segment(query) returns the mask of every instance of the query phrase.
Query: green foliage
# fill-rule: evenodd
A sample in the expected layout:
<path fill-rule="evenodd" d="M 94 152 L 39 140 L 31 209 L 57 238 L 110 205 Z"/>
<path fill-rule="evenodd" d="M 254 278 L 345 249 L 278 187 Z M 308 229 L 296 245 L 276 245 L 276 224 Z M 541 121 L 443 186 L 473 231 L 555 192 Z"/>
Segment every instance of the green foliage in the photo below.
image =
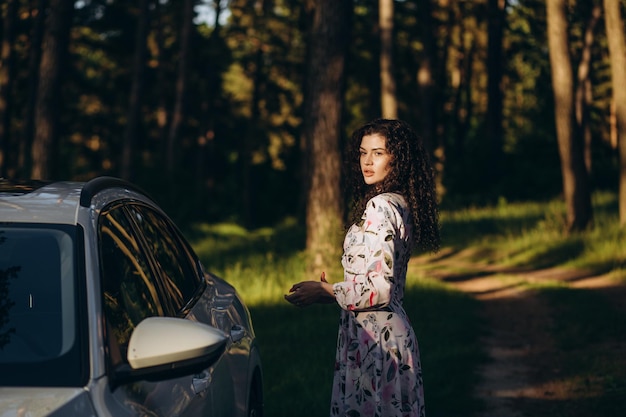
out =
<path fill-rule="evenodd" d="M 183 126 L 175 148 L 175 170 L 167 173 L 164 167 L 178 74 L 182 12 L 179 2 L 157 1 L 150 10 L 150 23 L 144 72 L 140 127 L 135 139 L 134 180 L 153 195 L 176 220 L 190 224 L 194 222 L 234 222 L 255 228 L 274 224 L 286 216 L 301 216 L 307 162 L 301 160 L 301 135 L 304 118 L 307 36 L 311 15 L 306 2 L 291 0 L 252 3 L 242 0 L 226 2 L 218 28 L 211 22 L 196 22 L 191 41 L 191 56 Z M 396 78 L 399 115 L 421 131 L 430 124 L 436 127 L 435 144 L 445 207 L 494 204 L 502 197 L 509 201 L 555 198 L 561 191 L 561 174 L 556 142 L 546 34 L 545 1 L 523 0 L 508 3 L 503 38 L 503 94 L 504 160 L 493 162 L 486 132 L 487 28 L 484 2 L 432 2 L 432 27 L 428 27 L 426 2 L 395 1 L 394 74 Z M 58 179 L 83 180 L 99 175 L 120 175 L 125 131 L 130 116 L 129 104 L 139 9 L 131 2 L 92 0 L 77 3 L 72 30 L 69 61 L 63 78 Z M 357 125 L 380 114 L 380 84 L 376 3 L 356 1 L 347 67 L 343 132 L 348 136 Z M 615 148 L 610 143 L 610 76 L 604 31 L 601 22 L 594 32 L 590 77 L 593 94 L 590 119 L 593 163 L 592 186 L 597 190 L 616 190 L 618 166 Z M 21 0 L 14 51 L 16 67 L 10 135 L 5 147 L 8 171 L 28 176 L 28 143 L 24 123 L 32 85 L 29 67 L 34 16 L 29 3 Z M 589 2 L 573 2 L 570 11 L 571 52 L 576 66 L 580 59 L 582 40 L 589 18 Z M 417 74 L 428 57 L 433 67 L 432 106 L 434 120 L 425 120 L 420 111 L 420 88 Z M 428 30 L 432 31 L 435 53 L 427 57 Z"/>

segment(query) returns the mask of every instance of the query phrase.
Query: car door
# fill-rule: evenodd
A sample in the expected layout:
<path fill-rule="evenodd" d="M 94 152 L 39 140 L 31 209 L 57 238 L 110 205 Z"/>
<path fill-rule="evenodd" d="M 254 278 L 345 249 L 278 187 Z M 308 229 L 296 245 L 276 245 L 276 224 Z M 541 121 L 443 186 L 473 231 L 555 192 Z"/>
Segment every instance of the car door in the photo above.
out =
<path fill-rule="evenodd" d="M 145 241 L 161 283 L 167 304 L 168 314 L 179 317 L 186 317 L 219 328 L 232 337 L 233 320 L 219 320 L 217 316 L 221 317 L 222 313 L 230 313 L 232 300 L 226 305 L 224 311 L 218 311 L 210 306 L 216 296 L 207 286 L 203 271 L 189 247 L 171 221 L 159 212 L 148 206 L 141 204 L 134 204 L 127 207 Z M 214 416 L 233 417 L 235 408 L 235 388 L 246 390 L 246 381 L 234 381 L 231 369 L 232 365 L 231 344 L 224 357 L 213 366 L 193 379 L 194 389 L 209 397 Z"/>
<path fill-rule="evenodd" d="M 154 268 L 154 261 L 144 248 L 144 242 L 133 218 L 121 203 L 102 210 L 98 225 L 103 301 L 107 345 L 105 350 L 108 375 L 115 375 L 114 370 L 127 364 L 126 353 L 131 333 L 138 324 L 146 317 L 171 315 L 171 301 L 165 295 L 161 280 Z M 157 416 L 161 417 L 213 415 L 210 398 L 205 390 L 194 390 L 198 378 L 202 379 L 203 375 L 188 375 L 171 379 L 156 381 L 141 381 L 118 385 L 114 378 L 110 381 L 114 388 L 111 393 L 109 408 L 116 410 L 116 416 L 122 408 L 131 416 Z"/>

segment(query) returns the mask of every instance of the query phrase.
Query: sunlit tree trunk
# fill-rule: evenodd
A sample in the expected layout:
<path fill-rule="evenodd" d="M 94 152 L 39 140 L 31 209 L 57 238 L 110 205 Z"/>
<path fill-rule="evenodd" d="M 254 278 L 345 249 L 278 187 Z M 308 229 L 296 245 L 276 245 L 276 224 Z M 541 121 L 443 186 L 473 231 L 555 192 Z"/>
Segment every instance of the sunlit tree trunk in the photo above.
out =
<path fill-rule="evenodd" d="M 31 176 L 35 179 L 47 179 L 56 177 L 56 161 L 59 131 L 59 118 L 62 92 L 61 85 L 64 72 L 73 12 L 74 0 L 51 0 L 45 30 L 39 74 L 39 82 L 35 118 L 35 128 L 32 152 L 33 167 Z"/>
<path fill-rule="evenodd" d="M 125 129 L 120 176 L 125 179 L 134 181 L 135 173 L 134 169 L 137 138 L 140 129 L 141 121 L 141 108 L 143 100 L 145 68 L 146 64 L 147 50 L 146 42 L 149 26 L 149 0 L 140 0 L 137 12 L 137 24 L 135 36 L 135 49 L 129 103 L 128 118 Z"/>
<path fill-rule="evenodd" d="M 311 33 L 311 46 L 307 90 L 308 94 L 304 117 L 304 134 L 306 142 L 306 152 L 309 162 L 310 187 L 308 191 L 306 221 L 307 238 L 306 247 L 312 258 L 311 268 L 316 271 L 337 262 L 340 249 L 340 237 L 342 233 L 342 196 L 340 191 L 341 159 L 339 146 L 342 129 L 341 121 L 345 75 L 345 64 L 353 2 L 330 0 L 319 0 L 315 4 Z"/>
<path fill-rule="evenodd" d="M 10 156 L 12 146 L 11 139 L 12 88 L 15 69 L 15 60 L 14 43 L 18 4 L 18 0 L 7 0 L 3 30 L 2 43 L 0 49 L 0 177 L 7 177 L 11 170 L 9 166 Z M 15 172 L 15 167 L 14 165 L 12 171 Z"/>
<path fill-rule="evenodd" d="M 46 15 L 45 11 L 49 0 L 37 0 L 35 8 L 31 9 L 30 14 L 32 25 L 30 40 L 28 71 L 28 93 L 24 118 L 23 137 L 20 142 L 19 157 L 19 176 L 25 177 L 30 175 L 32 163 L 32 155 L 31 150 L 35 128 L 35 116 L 39 78 L 39 68 L 41 59 L 43 36 L 45 25 Z"/>
<path fill-rule="evenodd" d="M 564 195 L 567 211 L 567 229 L 571 232 L 585 229 L 590 223 L 592 217 L 591 200 L 587 173 L 584 161 L 582 138 L 575 126 L 574 81 L 571 60 L 569 53 L 567 15 L 567 0 L 547 0 L 547 20 L 549 55 L 551 68 L 552 86 L 554 94 L 556 131 L 559 148 Z"/>
<path fill-rule="evenodd" d="M 601 16 L 601 8 L 599 4 L 594 4 L 586 27 L 584 36 L 580 62 L 578 67 L 576 93 L 575 97 L 576 103 L 576 121 L 579 129 L 582 133 L 584 145 L 584 153 L 585 165 L 588 173 L 591 173 L 592 167 L 592 158 L 591 147 L 592 135 L 589 123 L 589 108 L 592 103 L 590 72 L 592 64 L 592 50 L 595 36 L 594 33 Z"/>
<path fill-rule="evenodd" d="M 315 0 L 305 0 L 302 9 L 302 19 L 303 33 L 306 40 L 305 55 L 303 69 L 303 79 L 302 92 L 303 98 L 302 105 L 304 115 L 309 114 L 312 107 L 309 90 L 310 84 L 309 80 L 311 72 L 308 64 L 311 62 L 312 43 L 313 33 L 313 23 L 315 12 Z M 299 147 L 299 154 L 298 175 L 301 191 L 298 199 L 297 208 L 297 214 L 299 219 L 306 221 L 308 196 L 311 184 L 311 180 L 309 174 L 312 170 L 308 155 L 307 133 L 305 129 L 302 129 L 300 134 Z M 305 123 L 307 118 L 303 117 Z"/>
<path fill-rule="evenodd" d="M 619 188 L 619 216 L 621 225 L 626 225 L 626 43 L 624 35 L 624 23 L 621 13 L 619 0 L 604 0 L 604 8 L 606 29 L 611 63 L 613 100 L 615 107 L 615 111 L 617 131 L 617 139 L 620 161 Z"/>
<path fill-rule="evenodd" d="M 379 0 L 379 21 L 381 45 L 380 60 L 381 96 L 381 103 L 382 117 L 392 119 L 396 119 L 398 116 L 395 78 L 393 68 L 393 42 L 394 20 L 394 0 Z"/>

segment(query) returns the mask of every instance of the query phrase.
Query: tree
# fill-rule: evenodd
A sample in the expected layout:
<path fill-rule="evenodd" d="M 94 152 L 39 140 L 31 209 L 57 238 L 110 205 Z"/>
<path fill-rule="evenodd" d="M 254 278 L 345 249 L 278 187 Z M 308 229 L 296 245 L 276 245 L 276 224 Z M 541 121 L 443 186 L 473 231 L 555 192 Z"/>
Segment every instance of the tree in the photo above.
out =
<path fill-rule="evenodd" d="M 208 68 L 203 88 L 204 92 L 200 107 L 204 111 L 199 118 L 203 121 L 200 125 L 201 130 L 197 140 L 198 150 L 195 156 L 195 176 L 197 180 L 193 194 L 195 199 L 193 206 L 198 208 L 198 215 L 204 215 L 205 208 L 210 198 L 211 189 L 216 185 L 215 176 L 219 169 L 217 165 L 220 158 L 217 154 L 215 135 L 216 124 L 220 111 L 219 103 L 221 94 L 221 70 L 220 65 L 226 66 L 224 38 L 221 32 L 221 17 L 224 10 L 220 0 L 213 0 L 214 13 L 213 28 L 209 36 L 207 48 L 208 54 Z"/>
<path fill-rule="evenodd" d="M 590 74 L 592 65 L 592 49 L 595 37 L 594 32 L 601 16 L 601 8 L 599 4 L 591 4 L 592 9 L 584 32 L 580 63 L 579 63 L 577 75 L 577 83 L 575 97 L 577 127 L 582 133 L 584 145 L 584 153 L 585 165 L 588 173 L 591 173 L 592 167 L 592 154 L 591 150 L 592 134 L 589 122 L 590 118 L 590 106 L 593 99 L 591 90 L 592 90 Z"/>
<path fill-rule="evenodd" d="M 249 77 L 252 82 L 252 91 L 250 103 L 250 122 L 242 140 L 240 161 L 241 165 L 241 195 L 243 224 L 249 227 L 254 226 L 256 222 L 255 215 L 256 211 L 254 197 L 256 189 L 253 171 L 253 152 L 263 134 L 260 130 L 262 123 L 261 117 L 263 92 L 267 92 L 266 69 L 264 62 L 266 58 L 264 50 L 270 50 L 267 41 L 267 22 L 274 3 L 270 0 L 259 0 L 256 5 L 260 5 L 255 13 L 255 7 L 250 7 L 252 14 L 252 24 L 250 30 L 252 48 L 253 48 L 250 66 Z"/>
<path fill-rule="evenodd" d="M 35 129 L 32 153 L 33 164 L 31 177 L 35 179 L 45 179 L 52 178 L 56 175 L 57 149 L 59 130 L 59 119 L 61 99 L 61 87 L 63 71 L 67 52 L 74 4 L 74 0 L 51 0 L 46 23 L 39 74 L 39 82 L 35 118 Z"/>
<path fill-rule="evenodd" d="M 394 0 L 379 0 L 379 21 L 381 45 L 380 60 L 381 96 L 381 103 L 382 117 L 391 119 L 395 119 L 398 117 L 395 79 L 393 69 L 393 43 L 394 21 Z"/>
<path fill-rule="evenodd" d="M 491 158 L 489 177 L 495 179 L 500 177 L 500 161 L 502 160 L 503 136 L 502 118 L 503 112 L 503 89 L 502 85 L 503 69 L 503 29 L 505 22 L 506 12 L 505 14 L 506 0 L 488 0 L 488 39 L 487 62 L 488 80 L 487 93 L 488 97 L 487 110 L 487 138 L 490 144 Z"/>
<path fill-rule="evenodd" d="M 189 81 L 189 72 L 191 44 L 191 39 L 193 31 L 194 0 L 185 0 L 183 10 L 183 19 L 180 38 L 180 47 L 178 59 L 178 71 L 176 85 L 174 109 L 172 113 L 170 128 L 167 140 L 166 170 L 169 178 L 173 178 L 173 174 L 175 167 L 177 150 L 186 109 L 186 98 Z"/>
<path fill-rule="evenodd" d="M 15 65 L 14 40 L 15 36 L 18 4 L 18 0 L 9 0 L 7 3 L 2 40 L 0 51 L 0 177 L 4 177 L 8 176 L 9 149 L 11 148 L 11 117 L 13 97 L 12 92 Z"/>
<path fill-rule="evenodd" d="M 567 0 L 546 0 L 549 56 L 551 68 L 551 75 L 554 98 L 556 130 L 561 166 L 563 189 L 567 211 L 567 230 L 571 232 L 585 229 L 590 223 L 592 216 L 591 200 L 587 174 L 584 160 L 582 139 L 579 131 L 575 127 L 575 114 L 573 70 L 569 53 L 567 15 Z"/>
<path fill-rule="evenodd" d="M 608 45 L 610 54 L 613 102 L 615 107 L 615 111 L 617 122 L 617 137 L 619 156 L 620 161 L 619 168 L 619 213 L 620 223 L 622 226 L 626 225 L 626 77 L 625 73 L 626 65 L 626 43 L 624 37 L 624 23 L 621 16 L 619 0 L 604 0 L 604 8 Z"/>
<path fill-rule="evenodd" d="M 146 41 L 148 33 L 150 12 L 149 8 L 150 0 L 140 0 L 137 12 L 137 24 L 135 36 L 135 49 L 132 78 L 130 91 L 128 117 L 125 130 L 122 156 L 121 173 L 121 177 L 130 180 L 134 180 L 134 156 L 136 152 L 136 144 L 141 122 L 141 107 L 143 99 L 145 70 L 147 51 Z"/>
<path fill-rule="evenodd" d="M 45 28 L 46 13 L 45 12 L 49 0 L 38 0 L 35 7 L 31 8 L 30 13 L 30 18 L 33 23 L 29 39 L 29 51 L 27 83 L 28 87 L 23 129 L 18 158 L 19 176 L 29 176 L 31 172 L 31 164 L 32 160 L 31 147 L 33 142 L 35 129 L 35 118 L 39 80 L 39 68 L 41 59 L 43 36 Z"/>
<path fill-rule="evenodd" d="M 422 25 L 420 25 L 423 48 L 418 57 L 418 70 L 416 76 L 419 100 L 419 117 L 422 136 L 427 147 L 433 154 L 436 147 L 439 148 L 440 144 L 435 142 L 436 133 L 435 129 L 438 104 L 434 102 L 439 96 L 436 90 L 436 85 L 435 70 L 437 66 L 437 49 L 433 15 L 431 0 L 425 0 L 421 2 L 423 8 L 421 13 L 416 13 L 417 17 L 421 17 L 422 21 Z M 439 172 L 440 168 L 438 165 L 437 169 Z M 439 150 L 443 153 L 443 148 Z"/>
<path fill-rule="evenodd" d="M 307 100 L 305 104 L 304 125 L 305 150 L 309 165 L 309 187 L 307 194 L 306 230 L 307 234 L 306 248 L 313 258 L 312 268 L 321 268 L 336 260 L 337 251 L 340 246 L 338 237 L 341 230 L 342 219 L 343 199 L 340 191 L 341 159 L 339 147 L 341 134 L 341 117 L 343 110 L 344 73 L 352 9 L 352 2 L 331 0 L 320 0 L 315 3 L 312 19 L 307 84 Z"/>

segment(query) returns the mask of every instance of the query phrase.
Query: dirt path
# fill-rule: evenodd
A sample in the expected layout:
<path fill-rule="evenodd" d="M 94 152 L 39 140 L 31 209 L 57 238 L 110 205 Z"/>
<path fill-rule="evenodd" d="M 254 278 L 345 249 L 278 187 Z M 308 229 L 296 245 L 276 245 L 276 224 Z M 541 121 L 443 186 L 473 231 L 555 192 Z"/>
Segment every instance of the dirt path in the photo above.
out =
<path fill-rule="evenodd" d="M 481 369 L 481 383 L 476 388 L 476 395 L 485 402 L 487 410 L 476 417 L 522 417 L 530 414 L 527 405 L 551 401 L 567 400 L 568 387 L 559 386 L 558 378 L 550 382 L 537 383 L 538 368 L 551 366 L 549 360 L 556 351 L 549 333 L 549 307 L 543 298 L 535 296 L 535 291 L 529 290 L 527 284 L 560 281 L 574 288 L 589 288 L 598 289 L 615 287 L 615 282 L 606 276 L 596 276 L 583 271 L 570 271 L 559 269 L 546 269 L 529 271 L 506 269 L 471 262 L 471 253 L 442 253 L 437 260 L 429 260 L 429 275 L 434 276 L 473 296 L 481 302 L 483 317 L 488 328 L 483 343 L 490 359 Z"/>

